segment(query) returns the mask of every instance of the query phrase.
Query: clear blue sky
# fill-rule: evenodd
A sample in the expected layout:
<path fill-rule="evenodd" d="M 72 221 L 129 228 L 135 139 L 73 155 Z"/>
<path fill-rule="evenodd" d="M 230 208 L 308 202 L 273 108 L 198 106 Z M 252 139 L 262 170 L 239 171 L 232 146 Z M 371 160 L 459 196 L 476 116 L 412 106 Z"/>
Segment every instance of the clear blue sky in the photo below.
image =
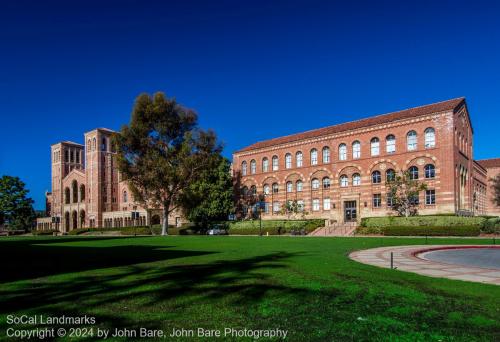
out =
<path fill-rule="evenodd" d="M 50 187 L 50 145 L 61 140 L 83 141 L 83 132 L 99 127 L 115 129 L 128 122 L 134 98 L 141 92 L 163 91 L 199 113 L 201 126 L 214 129 L 226 146 L 224 154 L 230 158 L 231 152 L 256 141 L 455 97 L 466 95 L 475 131 L 475 155 L 476 159 L 500 156 L 500 145 L 497 141 L 500 110 L 500 13 L 499 2 L 491 1 L 358 1 L 88 1 L 16 1 L 3 1 L 0 7 L 0 103 L 1 107 L 0 174 L 18 175 L 25 181 L 38 208 L 44 207 L 43 192 Z"/>

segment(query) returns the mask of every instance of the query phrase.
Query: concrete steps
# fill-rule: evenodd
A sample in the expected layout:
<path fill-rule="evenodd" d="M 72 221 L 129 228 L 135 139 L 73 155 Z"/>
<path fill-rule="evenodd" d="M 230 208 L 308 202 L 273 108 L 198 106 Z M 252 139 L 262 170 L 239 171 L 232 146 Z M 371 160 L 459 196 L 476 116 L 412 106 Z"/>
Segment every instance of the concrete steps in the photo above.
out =
<path fill-rule="evenodd" d="M 348 222 L 346 223 L 334 223 L 329 225 L 325 227 L 320 227 L 308 235 L 310 236 L 354 236 L 355 231 L 357 227 L 357 222 Z"/>

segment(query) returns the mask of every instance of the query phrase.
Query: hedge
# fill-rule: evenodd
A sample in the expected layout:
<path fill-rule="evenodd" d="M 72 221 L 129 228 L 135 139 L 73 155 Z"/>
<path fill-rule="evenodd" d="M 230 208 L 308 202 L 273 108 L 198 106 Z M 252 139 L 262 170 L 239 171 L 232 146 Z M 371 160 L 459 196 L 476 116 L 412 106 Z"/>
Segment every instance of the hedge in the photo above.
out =
<path fill-rule="evenodd" d="M 370 217 L 361 219 L 361 227 L 374 227 L 381 228 L 398 226 L 399 227 L 439 227 L 462 226 L 471 226 L 480 228 L 483 227 L 487 219 L 483 217 L 471 217 L 449 216 L 439 216 L 422 216 L 400 217 L 391 216 L 385 217 Z"/>
<path fill-rule="evenodd" d="M 500 217 L 493 217 L 487 219 L 482 230 L 483 233 L 493 234 L 496 233 L 500 233 Z"/>
<path fill-rule="evenodd" d="M 383 235 L 388 236 L 478 236 L 480 233 L 480 228 L 477 226 L 454 226 L 432 227 L 421 227 L 399 226 L 383 227 L 382 230 Z"/>
<path fill-rule="evenodd" d="M 290 234 L 292 230 L 299 231 L 303 229 L 305 232 L 309 233 L 320 227 L 324 226 L 326 220 L 320 219 L 312 219 L 308 220 L 262 220 L 262 234 L 267 235 Z M 235 221 L 229 223 L 229 235 L 258 235 L 260 232 L 260 220 L 249 220 L 247 221 Z"/>
<path fill-rule="evenodd" d="M 39 235 L 54 235 L 52 234 L 58 231 L 54 229 L 50 229 L 48 230 L 33 230 L 31 231 L 32 235 L 38 236 Z"/>

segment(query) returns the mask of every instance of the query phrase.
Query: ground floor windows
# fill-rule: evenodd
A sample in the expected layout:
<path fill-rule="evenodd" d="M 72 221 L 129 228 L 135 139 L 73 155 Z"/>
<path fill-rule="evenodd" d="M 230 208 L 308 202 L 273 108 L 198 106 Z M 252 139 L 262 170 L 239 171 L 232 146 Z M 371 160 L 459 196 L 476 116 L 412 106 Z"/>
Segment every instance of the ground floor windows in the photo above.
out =
<path fill-rule="evenodd" d="M 313 199 L 312 202 L 312 210 L 315 211 L 319 211 L 320 209 L 320 203 L 319 199 Z"/>
<path fill-rule="evenodd" d="M 330 210 L 331 205 L 330 198 L 324 198 L 323 201 L 323 210 Z"/>
<path fill-rule="evenodd" d="M 280 203 L 278 202 L 273 202 L 273 212 L 276 213 L 280 211 L 281 210 Z"/>
<path fill-rule="evenodd" d="M 381 206 L 381 194 L 373 194 L 373 207 L 376 208 L 380 208 Z"/>
<path fill-rule="evenodd" d="M 428 205 L 434 205 L 436 202 L 435 194 L 435 190 L 426 190 L 425 195 L 425 204 Z"/>
<path fill-rule="evenodd" d="M 303 210 L 304 212 L 304 202 L 303 200 L 299 200 L 297 201 L 298 211 L 302 212 Z"/>

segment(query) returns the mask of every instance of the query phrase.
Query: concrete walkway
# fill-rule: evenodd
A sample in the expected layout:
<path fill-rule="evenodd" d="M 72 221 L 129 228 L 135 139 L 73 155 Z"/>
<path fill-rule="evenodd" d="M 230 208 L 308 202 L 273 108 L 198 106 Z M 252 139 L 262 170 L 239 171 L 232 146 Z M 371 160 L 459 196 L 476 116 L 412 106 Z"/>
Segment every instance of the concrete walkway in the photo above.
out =
<path fill-rule="evenodd" d="M 491 284 L 500 285 L 500 271 L 495 269 L 482 268 L 469 266 L 463 266 L 455 264 L 449 264 L 426 260 L 424 252 L 428 252 L 432 250 L 462 247 L 485 247 L 500 248 L 499 246 L 479 245 L 470 246 L 460 245 L 415 245 L 411 246 L 399 246 L 383 247 L 352 252 L 349 257 L 354 260 L 363 263 L 380 267 L 390 268 L 391 252 L 393 252 L 393 264 L 398 270 L 412 272 L 433 277 L 442 277 L 452 279 L 478 282 Z"/>

